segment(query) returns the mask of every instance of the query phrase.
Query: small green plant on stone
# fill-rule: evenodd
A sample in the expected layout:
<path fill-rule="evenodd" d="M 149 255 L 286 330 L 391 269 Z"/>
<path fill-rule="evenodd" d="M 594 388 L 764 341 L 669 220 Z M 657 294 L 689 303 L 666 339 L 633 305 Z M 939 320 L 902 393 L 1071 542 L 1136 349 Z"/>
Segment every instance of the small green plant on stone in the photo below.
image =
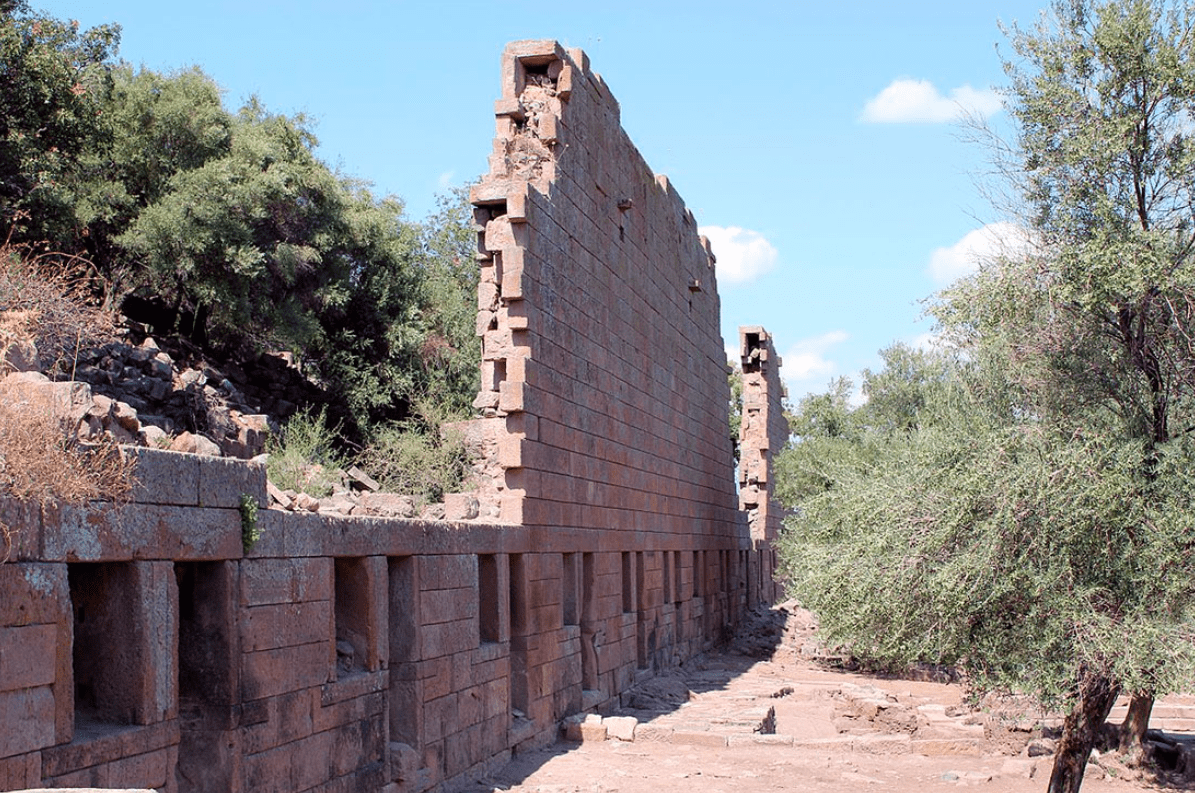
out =
<path fill-rule="evenodd" d="M 242 531 L 242 543 L 244 553 L 248 554 L 256 542 L 260 538 L 260 534 L 257 523 L 258 507 L 257 499 L 253 495 L 243 493 L 240 497 L 239 510 L 241 515 Z"/>
<path fill-rule="evenodd" d="M 325 408 L 316 413 L 311 411 L 299 411 L 286 424 L 279 435 L 269 437 L 266 449 L 268 453 L 267 472 L 270 481 L 280 489 L 306 493 L 317 498 L 330 495 L 339 480 L 338 469 L 344 468 L 345 464 L 334 443 L 339 428 L 328 426 Z"/>

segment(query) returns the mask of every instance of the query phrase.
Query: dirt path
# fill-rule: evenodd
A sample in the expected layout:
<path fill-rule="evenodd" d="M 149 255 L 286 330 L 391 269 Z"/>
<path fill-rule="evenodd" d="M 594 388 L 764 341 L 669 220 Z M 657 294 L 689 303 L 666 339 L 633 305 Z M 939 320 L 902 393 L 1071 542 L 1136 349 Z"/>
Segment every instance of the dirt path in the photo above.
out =
<path fill-rule="evenodd" d="M 1050 755 L 1028 756 L 1049 749 L 1049 739 L 1042 739 L 1039 714 L 999 706 L 973 711 L 963 706 L 961 685 L 878 677 L 835 671 L 809 658 L 816 653 L 810 619 L 799 614 L 767 625 L 759 623 L 726 651 L 703 656 L 675 673 L 648 681 L 623 699 L 627 706 L 612 718 L 592 717 L 570 729 L 574 741 L 563 740 L 550 749 L 525 754 L 470 790 L 509 790 L 530 793 L 668 793 L 697 790 L 710 793 L 781 790 L 798 791 L 838 791 L 864 789 L 917 793 L 973 788 L 996 793 L 1045 790 L 1053 760 Z M 1124 768 L 1113 756 L 1095 758 L 1088 768 L 1083 787 L 1088 792 L 1195 789 L 1173 780 Z M 776 648 L 767 661 L 754 659 L 766 649 Z"/>

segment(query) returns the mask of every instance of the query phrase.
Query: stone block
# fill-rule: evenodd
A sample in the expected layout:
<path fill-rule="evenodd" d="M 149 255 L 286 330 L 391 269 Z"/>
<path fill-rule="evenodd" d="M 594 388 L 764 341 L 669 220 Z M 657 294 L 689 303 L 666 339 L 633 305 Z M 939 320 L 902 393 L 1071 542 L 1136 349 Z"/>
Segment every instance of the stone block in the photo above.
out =
<path fill-rule="evenodd" d="M 265 605 L 242 609 L 239 624 L 242 651 L 246 653 L 330 641 L 329 628 L 332 622 L 330 601 L 298 601 L 300 602 Z"/>
<path fill-rule="evenodd" d="M 241 681 L 243 700 L 252 700 L 321 685 L 329 681 L 331 674 L 330 642 L 318 642 L 308 644 L 244 654 Z"/>
<path fill-rule="evenodd" d="M 304 689 L 277 696 L 246 703 L 243 708 L 241 749 L 245 756 L 257 754 L 309 736 L 315 733 L 313 711 L 314 689 Z"/>
<path fill-rule="evenodd" d="M 98 736 L 59 745 L 43 750 L 43 776 L 47 781 L 54 780 L 56 786 L 74 785 L 79 783 L 64 781 L 79 773 L 94 768 L 101 781 L 83 784 L 103 786 L 108 786 L 107 775 L 108 763 L 113 759 L 146 754 L 177 745 L 181 739 L 177 720 L 169 720 L 158 724 L 107 732 Z"/>
<path fill-rule="evenodd" d="M 147 753 L 115 759 L 108 764 L 107 772 L 109 783 L 139 789 L 161 789 L 166 787 L 168 779 L 174 781 L 174 767 L 171 750 L 167 747 Z"/>
<path fill-rule="evenodd" d="M 333 561 L 326 558 L 302 558 L 296 559 L 271 558 L 247 560 L 241 563 L 241 591 L 240 602 L 242 606 L 254 606 L 297 602 L 330 601 L 332 597 L 332 581 Z"/>
<path fill-rule="evenodd" d="M 11 790 L 33 789 L 42 787 L 41 766 L 41 755 L 38 751 L 0 759 L 0 789 Z"/>
<path fill-rule="evenodd" d="M 477 590 L 471 587 L 440 590 L 432 597 L 422 599 L 421 606 L 420 623 L 425 626 L 448 622 L 473 619 L 477 611 Z"/>
<path fill-rule="evenodd" d="M 54 695 L 47 685 L 0 692 L 0 725 L 6 725 L 0 731 L 0 757 L 7 757 L 34 751 L 53 745 L 55 741 L 55 730 Z"/>
<path fill-rule="evenodd" d="M 266 467 L 262 463 L 219 457 L 201 457 L 199 467 L 198 496 L 200 506 L 231 509 L 240 508 L 242 494 L 254 498 L 261 509 L 268 507 L 269 503 L 266 487 Z"/>
<path fill-rule="evenodd" d="M 612 739 L 627 742 L 633 742 L 635 738 L 636 729 L 639 723 L 637 718 L 629 717 L 610 716 L 603 719 L 603 724 L 607 727 L 608 737 Z"/>
<path fill-rule="evenodd" d="M 607 739 L 608 732 L 607 728 L 602 722 L 600 717 L 588 718 L 579 724 L 577 732 L 580 742 L 601 742 Z"/>
<path fill-rule="evenodd" d="M 673 731 L 670 741 L 672 743 L 708 747 L 724 747 L 728 745 L 727 735 L 705 731 L 698 731 L 678 729 Z"/>
<path fill-rule="evenodd" d="M 909 751 L 926 756 L 980 756 L 982 752 L 982 740 L 971 738 L 955 738 L 953 739 L 915 739 L 911 741 Z"/>
<path fill-rule="evenodd" d="M 131 495 L 134 502 L 148 504 L 191 506 L 199 506 L 200 456 L 147 447 L 131 446 L 126 448 L 127 453 L 134 455 L 136 462 L 134 473 L 136 482 Z"/>
<path fill-rule="evenodd" d="M 242 556 L 241 522 L 239 512 L 226 509 L 206 509 L 146 504 L 83 506 L 61 505 L 47 509 L 43 518 L 44 558 L 48 561 L 122 561 L 134 559 L 233 559 Z"/>
<path fill-rule="evenodd" d="M 55 683 L 56 675 L 55 663 L 47 662 L 56 656 L 57 627 L 54 623 L 24 626 L 0 627 L 0 692 L 12 691 Z"/>
<path fill-rule="evenodd" d="M 894 754 L 906 754 L 912 752 L 912 741 L 908 735 L 900 734 L 875 734 L 858 736 L 852 740 L 851 744 L 854 751 L 869 754 L 885 755 Z"/>
<path fill-rule="evenodd" d="M 35 502 L 0 497 L 0 525 L 3 529 L 0 533 L 0 558 L 6 562 L 23 561 L 39 561 L 41 557 L 42 529 L 40 506 Z"/>

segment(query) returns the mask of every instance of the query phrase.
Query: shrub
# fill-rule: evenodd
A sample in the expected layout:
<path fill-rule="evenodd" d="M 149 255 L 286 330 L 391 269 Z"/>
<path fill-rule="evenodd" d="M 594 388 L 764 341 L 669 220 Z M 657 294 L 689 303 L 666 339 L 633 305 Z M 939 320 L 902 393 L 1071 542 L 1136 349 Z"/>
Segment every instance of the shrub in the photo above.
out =
<path fill-rule="evenodd" d="M 339 426 L 329 426 L 325 408 L 316 413 L 310 410 L 300 411 L 291 417 L 277 437 L 271 436 L 267 444 L 267 471 L 270 481 L 282 489 L 303 492 L 315 497 L 329 496 L 341 477 L 337 471 L 346 465 L 334 443 L 339 431 Z"/>
<path fill-rule="evenodd" d="M 443 418 L 433 406 L 424 403 L 415 405 L 419 418 L 385 425 L 375 433 L 373 440 L 360 457 L 360 466 L 386 490 L 409 495 L 425 503 L 440 501 L 445 493 L 459 491 L 463 487 L 470 465 L 463 437 L 457 431 L 443 428 Z"/>

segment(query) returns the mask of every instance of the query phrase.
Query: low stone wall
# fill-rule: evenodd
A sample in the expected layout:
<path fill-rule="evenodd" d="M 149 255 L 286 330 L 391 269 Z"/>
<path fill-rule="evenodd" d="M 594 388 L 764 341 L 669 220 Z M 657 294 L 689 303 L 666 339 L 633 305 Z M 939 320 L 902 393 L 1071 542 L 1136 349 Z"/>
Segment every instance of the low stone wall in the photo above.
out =
<path fill-rule="evenodd" d="M 242 548 L 242 497 L 265 504 L 263 469 L 251 463 L 133 447 L 141 484 L 130 504 L 41 510 L 4 501 L 0 514 L 16 533 L 12 560 L 0 566 L 0 790 L 50 786 L 140 786 L 165 790 L 422 790 L 506 760 L 512 751 L 553 741 L 564 716 L 585 709 L 607 710 L 627 687 L 660 663 L 675 663 L 702 650 L 720 635 L 741 584 L 736 551 L 636 545 L 614 549 L 590 531 L 548 534 L 518 526 L 302 515 L 263 509 L 257 514 L 258 539 L 247 553 Z"/>

